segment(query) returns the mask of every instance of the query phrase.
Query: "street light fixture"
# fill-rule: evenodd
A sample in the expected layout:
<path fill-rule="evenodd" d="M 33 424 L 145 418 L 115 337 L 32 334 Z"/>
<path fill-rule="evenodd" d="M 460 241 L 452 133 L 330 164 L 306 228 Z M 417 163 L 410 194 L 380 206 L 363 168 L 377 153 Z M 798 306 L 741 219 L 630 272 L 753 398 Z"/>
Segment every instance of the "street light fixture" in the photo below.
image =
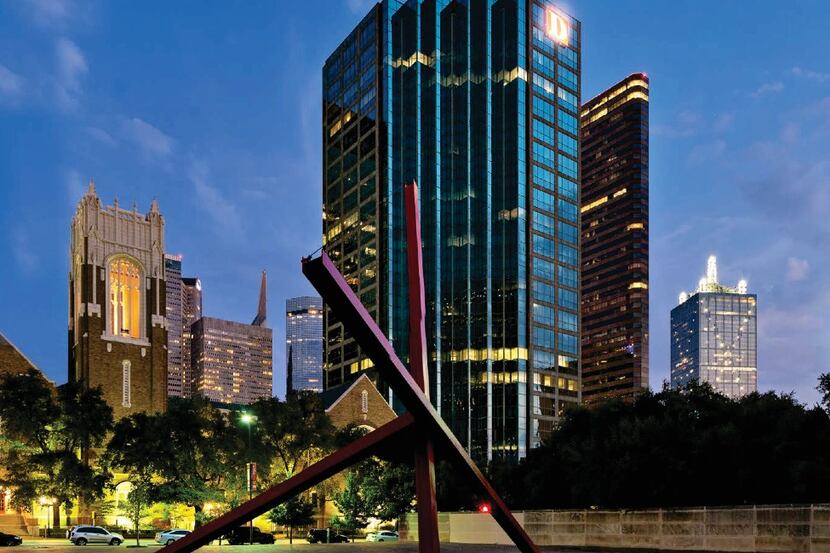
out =
<path fill-rule="evenodd" d="M 240 422 L 247 426 L 248 436 L 248 454 L 250 459 L 252 446 L 251 439 L 251 428 L 256 421 L 256 417 L 248 413 L 244 412 L 240 415 Z M 255 471 L 255 465 L 253 461 L 250 461 L 246 467 L 246 472 L 249 500 L 251 500 L 254 485 Z M 253 517 L 249 522 L 249 543 L 253 544 Z"/>

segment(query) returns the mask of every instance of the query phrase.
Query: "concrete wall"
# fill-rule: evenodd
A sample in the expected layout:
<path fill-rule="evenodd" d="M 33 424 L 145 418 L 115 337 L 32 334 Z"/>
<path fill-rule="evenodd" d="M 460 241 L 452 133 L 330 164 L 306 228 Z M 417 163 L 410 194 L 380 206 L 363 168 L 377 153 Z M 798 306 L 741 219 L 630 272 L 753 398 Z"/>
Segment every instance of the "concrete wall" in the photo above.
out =
<path fill-rule="evenodd" d="M 830 553 L 830 504 L 795 506 L 758 506 L 727 508 L 697 508 L 666 510 L 616 511 L 530 511 L 513 513 L 537 545 L 550 545 L 588 547 L 635 548 L 676 551 L 762 552 L 801 553 Z M 507 544 L 510 540 L 489 514 L 467 513 L 439 513 L 439 529 L 441 541 L 447 543 Z M 401 539 L 417 540 L 417 516 L 412 512 L 401 524 Z"/>

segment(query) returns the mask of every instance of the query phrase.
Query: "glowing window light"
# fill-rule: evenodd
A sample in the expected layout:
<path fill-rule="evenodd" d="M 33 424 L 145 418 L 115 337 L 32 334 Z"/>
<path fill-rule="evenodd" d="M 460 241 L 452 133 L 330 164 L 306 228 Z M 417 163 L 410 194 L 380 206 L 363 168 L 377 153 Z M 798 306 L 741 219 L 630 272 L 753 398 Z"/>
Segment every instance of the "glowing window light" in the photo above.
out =
<path fill-rule="evenodd" d="M 570 30 L 568 22 L 561 16 L 549 8 L 546 12 L 546 33 L 557 42 L 561 45 L 566 47 L 569 46 L 569 40 Z"/>

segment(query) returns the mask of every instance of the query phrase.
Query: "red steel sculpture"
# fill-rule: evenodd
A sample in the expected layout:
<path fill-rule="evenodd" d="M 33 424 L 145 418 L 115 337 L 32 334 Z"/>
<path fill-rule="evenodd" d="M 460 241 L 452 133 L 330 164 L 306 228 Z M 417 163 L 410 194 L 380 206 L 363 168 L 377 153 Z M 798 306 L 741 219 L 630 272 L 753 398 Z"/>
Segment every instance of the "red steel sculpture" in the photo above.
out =
<path fill-rule="evenodd" d="M 389 342 L 325 252 L 319 258 L 302 260 L 302 271 L 321 296 L 326 304 L 340 319 L 406 408 L 408 412 L 339 450 L 294 476 L 194 531 L 190 535 L 162 548 L 162 553 L 189 553 L 332 476 L 338 472 L 372 455 L 383 455 L 406 448 L 414 449 L 420 553 L 439 553 L 439 548 L 434 468 L 435 451 L 447 458 L 453 465 L 459 476 L 468 480 L 477 493 L 490 502 L 490 513 L 522 553 L 539 553 L 537 548 L 430 403 L 426 359 L 425 308 L 423 268 L 417 184 L 405 185 L 405 200 L 407 227 L 407 251 L 410 315 L 410 370 L 406 369 Z"/>

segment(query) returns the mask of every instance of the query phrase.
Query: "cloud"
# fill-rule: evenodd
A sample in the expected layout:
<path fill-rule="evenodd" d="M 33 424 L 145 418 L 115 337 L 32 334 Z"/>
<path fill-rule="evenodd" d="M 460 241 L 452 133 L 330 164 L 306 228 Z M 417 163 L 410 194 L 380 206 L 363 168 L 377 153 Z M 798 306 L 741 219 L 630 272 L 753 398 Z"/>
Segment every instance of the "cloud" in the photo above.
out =
<path fill-rule="evenodd" d="M 74 169 L 70 169 L 66 172 L 64 182 L 67 194 L 67 198 L 70 208 L 74 210 L 86 190 L 86 185 L 84 179 L 78 171 Z"/>
<path fill-rule="evenodd" d="M 659 123 L 652 125 L 651 131 L 651 135 L 671 137 L 687 137 L 696 134 L 699 130 L 703 121 L 702 117 L 699 113 L 688 110 L 684 110 L 677 113 L 672 120 L 667 123 Z"/>
<path fill-rule="evenodd" d="M 0 63 L 0 100 L 5 99 L 13 103 L 22 95 L 24 87 L 24 78 L 15 73 Z"/>
<path fill-rule="evenodd" d="M 803 78 L 814 81 L 819 82 L 830 82 L 830 73 L 825 73 L 806 70 L 796 66 L 792 70 L 792 74 L 799 78 Z"/>
<path fill-rule="evenodd" d="M 188 172 L 188 177 L 192 184 L 200 207 L 210 216 L 213 222 L 213 227 L 219 235 L 230 240 L 238 240 L 242 233 L 242 219 L 236 206 L 223 196 L 219 189 L 209 182 L 209 171 L 207 165 L 201 161 L 194 161 Z"/>
<path fill-rule="evenodd" d="M 754 91 L 750 93 L 750 96 L 754 98 L 758 98 L 766 95 L 780 92 L 784 90 L 784 84 L 779 81 L 774 81 L 776 82 L 764 83 L 758 88 Z"/>
<path fill-rule="evenodd" d="M 28 236 L 23 228 L 17 227 L 12 233 L 11 238 L 12 252 L 15 259 L 20 270 L 27 274 L 34 272 L 37 267 L 39 259 L 30 244 Z"/>
<path fill-rule="evenodd" d="M 139 148 L 140 151 L 146 156 L 161 159 L 169 157 L 173 151 L 175 140 L 161 130 L 139 118 L 123 119 L 121 126 L 121 131 L 124 138 Z"/>
<path fill-rule="evenodd" d="M 801 259 L 793 257 L 789 257 L 787 261 L 787 268 L 786 279 L 791 282 L 806 280 L 809 267 L 809 262 L 805 259 Z"/>
<path fill-rule="evenodd" d="M 719 114 L 713 123 L 713 130 L 720 133 L 724 132 L 732 128 L 735 118 L 734 113 L 730 112 Z"/>
<path fill-rule="evenodd" d="M 86 133 L 94 139 L 101 143 L 112 147 L 116 146 L 118 142 L 116 140 L 113 136 L 104 130 L 97 127 L 86 127 Z"/>
<path fill-rule="evenodd" d="M 82 79 L 88 72 L 88 66 L 82 51 L 75 43 L 68 39 L 62 37 L 57 40 L 56 45 L 57 74 L 56 83 L 56 94 L 59 105 L 64 109 L 72 110 L 78 106 L 82 89 L 81 83 Z"/>
<path fill-rule="evenodd" d="M 692 148 L 687 159 L 692 163 L 699 163 L 716 159 L 720 157 L 726 150 L 727 145 L 725 141 L 720 139 L 714 141 L 698 145 Z"/>
<path fill-rule="evenodd" d="M 62 23 L 71 16 L 70 3 L 68 0 L 26 0 L 24 4 L 30 17 L 37 23 L 42 26 L 51 26 Z"/>

